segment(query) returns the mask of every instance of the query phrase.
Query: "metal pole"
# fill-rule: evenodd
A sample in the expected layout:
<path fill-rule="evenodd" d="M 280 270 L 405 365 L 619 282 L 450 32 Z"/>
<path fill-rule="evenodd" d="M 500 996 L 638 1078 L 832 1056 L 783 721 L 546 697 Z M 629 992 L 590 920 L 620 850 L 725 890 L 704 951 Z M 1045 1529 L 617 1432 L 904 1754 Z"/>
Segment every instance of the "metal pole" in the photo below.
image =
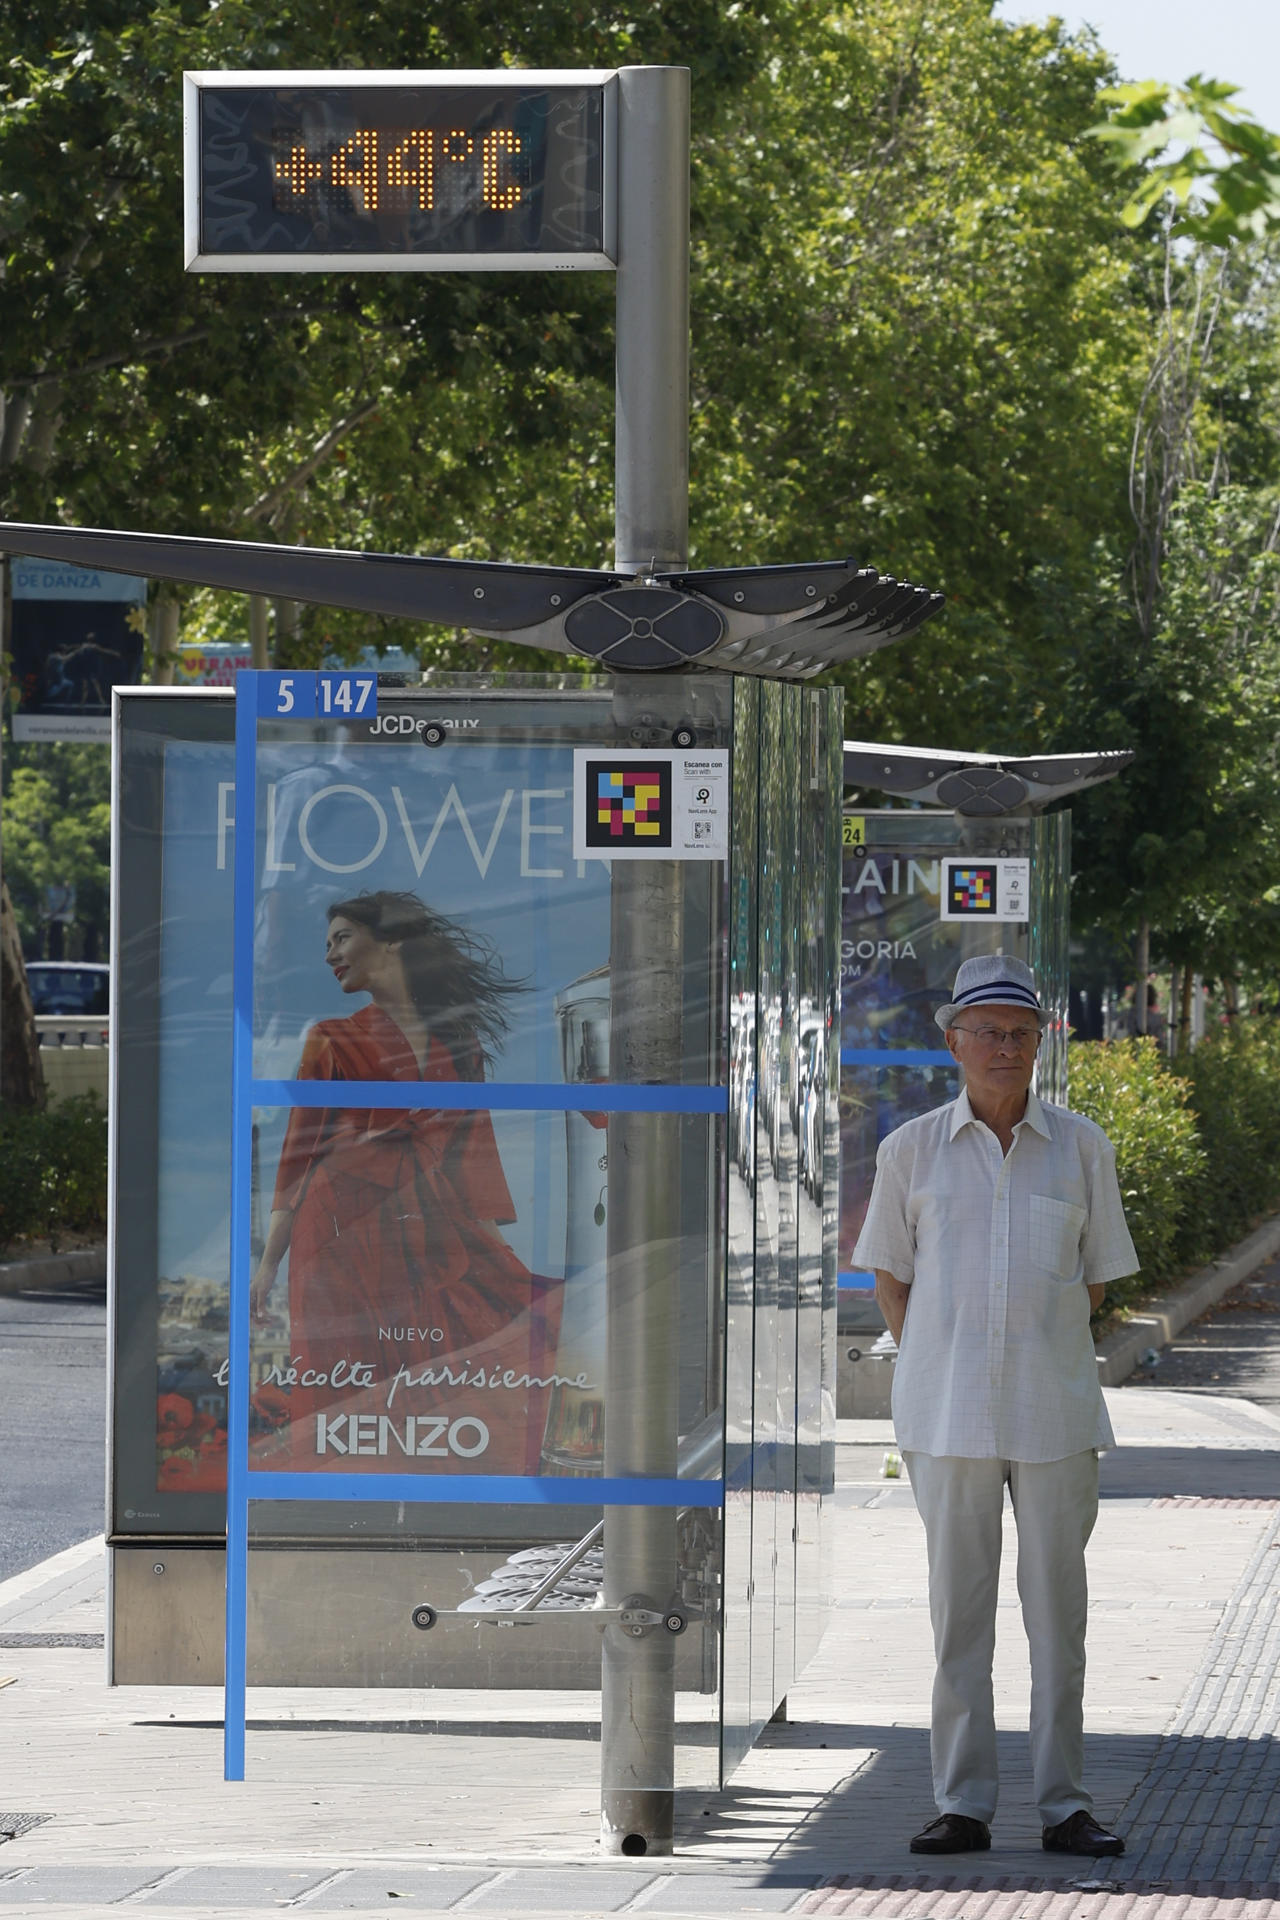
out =
<path fill-rule="evenodd" d="M 687 565 L 688 471 L 688 226 L 689 74 L 680 68 L 633 68 L 619 73 L 615 565 L 634 574 Z M 680 1188 L 680 1125 L 675 1116 L 635 1114 L 611 1117 L 604 1475 L 674 1477 L 677 1468 Z M 674 1802 L 674 1641 L 659 1625 L 606 1628 L 602 1656 L 601 1840 L 607 1854 L 668 1854 L 672 1851 Z M 612 876 L 610 1079 L 668 1084 L 683 1078 L 683 869 L 678 862 L 616 861 Z M 677 1573 L 675 1508 L 610 1508 L 605 1513 L 605 1601 L 612 1608 L 630 1603 L 662 1616 Z M 644 702 L 641 684 L 621 680 L 613 704 L 622 738 Z"/>
<path fill-rule="evenodd" d="M 680 1186 L 680 1126 L 675 1115 L 614 1114 L 610 1121 L 610 1209 L 607 1258 L 607 1325 L 604 1476 L 676 1476 L 677 1466 Z M 611 1624 L 603 1634 L 601 1836 L 606 1853 L 670 1853 L 674 1839 L 674 1642 L 661 1623 L 677 1579 L 675 1507 L 608 1507 L 605 1512 L 605 1604 L 637 1607 L 658 1615 L 659 1622 L 635 1629 Z M 682 870 L 676 862 L 616 862 L 612 894 L 610 1079 L 670 1083 L 682 1075 Z"/>
<path fill-rule="evenodd" d="M 644 574 L 656 567 L 680 569 L 688 562 L 689 376 L 689 71 L 683 68 L 645 67 L 620 70 L 618 78 L 618 250 L 616 284 L 616 423 L 615 566 L 619 571 Z"/>

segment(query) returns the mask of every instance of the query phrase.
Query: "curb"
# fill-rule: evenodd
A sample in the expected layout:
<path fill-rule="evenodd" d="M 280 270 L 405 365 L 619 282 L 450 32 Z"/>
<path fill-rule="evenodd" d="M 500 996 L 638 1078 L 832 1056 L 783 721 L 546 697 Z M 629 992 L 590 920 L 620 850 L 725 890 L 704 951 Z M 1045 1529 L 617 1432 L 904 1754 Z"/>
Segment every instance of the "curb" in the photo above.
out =
<path fill-rule="evenodd" d="M 1163 1349 L 1190 1323 L 1215 1304 L 1237 1284 L 1280 1253 L 1280 1214 L 1269 1219 L 1222 1257 L 1187 1278 L 1163 1297 L 1154 1308 L 1134 1316 L 1097 1346 L 1098 1378 L 1103 1387 L 1117 1386 L 1133 1372 L 1146 1352 Z"/>
<path fill-rule="evenodd" d="M 105 1279 L 107 1271 L 107 1247 L 103 1244 L 64 1253 L 39 1255 L 9 1262 L 0 1262 L 0 1295 L 11 1295 L 35 1288 L 60 1288 L 88 1281 Z"/>

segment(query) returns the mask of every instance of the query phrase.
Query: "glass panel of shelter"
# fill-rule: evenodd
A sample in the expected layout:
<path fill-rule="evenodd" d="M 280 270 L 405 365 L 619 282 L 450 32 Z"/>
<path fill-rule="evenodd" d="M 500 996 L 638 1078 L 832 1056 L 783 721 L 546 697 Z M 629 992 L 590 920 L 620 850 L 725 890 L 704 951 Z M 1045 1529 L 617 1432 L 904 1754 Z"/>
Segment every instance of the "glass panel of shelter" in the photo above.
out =
<path fill-rule="evenodd" d="M 251 1460 L 252 1519 L 248 1604 L 264 1665 L 251 1664 L 249 1769 L 296 1774 L 296 1742 L 256 1693 L 259 1680 L 391 1690 L 384 1702 L 333 1699 L 320 1715 L 333 1740 L 307 1738 L 307 1769 L 351 1777 L 350 1731 L 403 1724 L 402 1687 L 539 1687 L 550 1714 L 597 1720 L 603 1632 L 671 1635 L 678 1780 L 703 1785 L 717 1776 L 723 1251 L 720 1244 L 724 1103 L 723 861 L 681 861 L 669 895 L 679 924 L 644 932 L 677 944 L 680 1052 L 657 1118 L 677 1175 L 664 1217 L 629 1250 L 636 1267 L 671 1274 L 672 1322 L 660 1331 L 671 1394 L 670 1479 L 605 1478 L 605 1320 L 610 1211 L 624 1199 L 608 1156 L 621 1090 L 599 1108 L 568 1105 L 567 1087 L 652 1078 L 609 1046 L 611 951 L 616 953 L 620 860 L 574 859 L 570 840 L 575 747 L 656 758 L 686 724 L 704 747 L 729 745 L 728 687 L 646 682 L 642 718 L 595 690 L 552 702 L 459 689 L 383 698 L 376 728 L 264 722 L 259 732 L 254 1011 L 257 1158 Z M 669 1554 L 635 1609 L 607 1590 L 608 1515 L 627 1495 L 670 1511 Z M 429 744 L 416 724 L 437 714 L 443 739 Z M 669 1785 L 660 1756 L 644 1785 Z M 381 1090 L 357 1106 L 359 1081 Z"/>
<path fill-rule="evenodd" d="M 822 1285 L 821 1448 L 818 1479 L 821 1492 L 825 1497 L 834 1492 L 837 1405 L 838 1277 L 839 1273 L 841 1089 L 841 916 L 843 900 L 843 822 L 835 807 L 827 804 L 824 823 L 824 870 L 826 948 L 823 990 L 825 996 L 826 1070 L 823 1108 Z M 820 1633 L 834 1602 L 832 1515 L 820 1511 L 819 1584 L 817 1598 L 822 1620 L 815 1623 Z M 840 705 L 829 714 L 830 733 L 827 744 L 827 790 L 834 794 L 842 778 L 843 749 Z"/>
<path fill-rule="evenodd" d="M 754 1493 L 755 1229 L 758 973 L 759 787 L 760 681 L 745 677 L 735 681 L 732 837 L 730 872 L 730 1085 L 726 1199 L 728 1280 L 725 1315 L 725 1465 L 723 1654 L 721 1756 L 722 1776 L 728 1778 L 750 1749 L 753 1608 L 751 1598 Z"/>
<path fill-rule="evenodd" d="M 797 1166 L 796 1509 L 795 1586 L 797 1671 L 811 1658 L 822 1632 L 824 1587 L 820 1498 L 825 1488 L 823 1439 L 833 1440 L 834 1406 L 823 1398 L 825 1335 L 828 1317 L 824 1302 L 824 1238 L 826 1089 L 834 1007 L 827 986 L 833 900 L 838 915 L 839 895 L 831 883 L 839 874 L 838 822 L 825 797 L 832 791 L 832 745 L 839 739 L 828 700 L 806 689 L 800 705 L 801 747 L 799 807 L 799 1001 L 795 1147 Z M 828 860 L 828 835 L 836 852 L 834 862 Z"/>
<path fill-rule="evenodd" d="M 113 1021 L 115 1161 L 110 1536 L 114 1551 L 134 1540 L 219 1541 L 223 1533 L 226 1456 L 228 1263 L 227 1198 L 230 1177 L 232 925 L 230 819 L 235 785 L 230 702 L 218 695 L 124 695 L 117 746 L 118 849 L 114 877 L 115 1004 Z M 123 1643 L 154 1644 L 154 1635 L 113 1632 L 113 1673 L 132 1678 Z M 209 1635 L 222 1636 L 211 1569 Z M 112 1611 L 118 1614 L 125 1583 L 112 1584 Z"/>
<path fill-rule="evenodd" d="M 1053 1009 L 1056 1017 L 1044 1035 L 1037 1062 L 1036 1087 L 1044 1099 L 1065 1104 L 1067 1098 L 1071 841 L 1071 813 L 1067 807 L 1033 817 L 1030 837 L 1032 894 L 1027 959 L 1035 972 L 1042 1002 Z"/>
<path fill-rule="evenodd" d="M 800 1281 L 799 1260 L 799 1180 L 796 1121 L 799 1086 L 800 1030 L 805 1016 L 800 997 L 800 959 L 804 853 L 802 761 L 804 757 L 808 702 L 802 687 L 783 686 L 782 774 L 777 843 L 781 896 L 780 984 L 781 1012 L 774 1131 L 778 1207 L 777 1388 L 774 1547 L 776 1566 L 773 1705 L 783 1700 L 795 1674 L 797 1373 L 797 1335 Z"/>
<path fill-rule="evenodd" d="M 755 1324 L 753 1393 L 751 1724 L 753 1740 L 773 1711 L 777 1567 L 775 1534 L 778 1466 L 778 1302 L 781 1283 L 777 1138 L 782 1006 L 782 842 L 787 795 L 784 790 L 783 687 L 767 682 L 761 687 L 759 849 L 757 1073 L 755 1171 Z"/>
<path fill-rule="evenodd" d="M 841 1325 L 863 1326 L 873 1277 L 856 1269 L 852 1255 L 869 1199 L 878 1143 L 903 1121 L 954 1098 L 961 1082 L 932 1016 L 949 997 L 957 967 L 973 954 L 1006 952 L 1035 966 L 1043 1003 L 1055 1015 L 1037 1062 L 1037 1089 L 1049 1100 L 1065 1099 L 1066 964 L 1069 816 L 1062 813 L 1025 818 L 967 819 L 942 810 L 906 808 L 863 811 L 845 821 L 861 836 L 847 839 L 843 850 L 841 1112 L 842 1181 L 839 1250 Z M 1029 918 L 1019 922 L 941 919 L 939 887 L 942 861 L 960 852 L 980 857 L 1029 858 L 1031 879 Z"/>

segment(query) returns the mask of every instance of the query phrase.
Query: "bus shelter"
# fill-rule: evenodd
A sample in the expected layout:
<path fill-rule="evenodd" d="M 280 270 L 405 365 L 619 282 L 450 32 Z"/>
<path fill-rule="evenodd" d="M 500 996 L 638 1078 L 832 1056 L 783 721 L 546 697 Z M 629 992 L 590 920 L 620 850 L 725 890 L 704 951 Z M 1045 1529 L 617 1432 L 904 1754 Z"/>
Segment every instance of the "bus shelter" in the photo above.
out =
<path fill-rule="evenodd" d="M 873 1418 L 888 1412 L 891 1358 L 872 1351 L 884 1323 L 874 1300 L 874 1275 L 857 1268 L 852 1257 L 869 1201 L 879 1141 L 906 1120 L 957 1097 L 960 1073 L 934 1021 L 934 1010 L 948 999 L 958 965 L 975 955 L 1004 952 L 1032 966 L 1050 1019 L 1037 1061 L 1036 1090 L 1049 1102 L 1066 1102 L 1071 819 L 1065 798 L 1118 775 L 1133 755 L 1111 752 L 1014 758 L 846 741 L 843 768 L 848 799 L 842 824 L 842 1018 L 839 1097 L 842 1175 L 839 1236 L 840 1410 Z M 898 806 L 867 808 L 860 798 L 866 792 L 894 796 Z"/>
<path fill-rule="evenodd" d="M 375 689 L 376 713 L 324 709 L 326 676 L 241 675 L 241 691 L 142 689 L 117 694 L 110 1669 L 116 1684 L 225 1684 L 232 1778 L 238 1665 L 248 1689 L 243 1771 L 357 1778 L 361 1754 L 434 1690 L 441 1740 L 480 1688 L 495 1727 L 538 1713 L 600 1731 L 599 1769 L 621 1852 L 664 1848 L 671 1789 L 727 1781 L 817 1645 L 829 1601 L 822 1511 L 833 1468 L 838 1161 L 837 1074 L 824 1069 L 839 1036 L 840 691 L 704 672 L 647 678 L 476 676 Z M 258 1688 L 308 1688 L 306 1727 L 254 1707 Z M 816 1033 L 828 1109 L 802 1115 L 798 1079 Z M 801 1172 L 801 1121 L 826 1173 L 816 1196 Z M 493 1734 L 493 1780 L 527 1750 Z"/>

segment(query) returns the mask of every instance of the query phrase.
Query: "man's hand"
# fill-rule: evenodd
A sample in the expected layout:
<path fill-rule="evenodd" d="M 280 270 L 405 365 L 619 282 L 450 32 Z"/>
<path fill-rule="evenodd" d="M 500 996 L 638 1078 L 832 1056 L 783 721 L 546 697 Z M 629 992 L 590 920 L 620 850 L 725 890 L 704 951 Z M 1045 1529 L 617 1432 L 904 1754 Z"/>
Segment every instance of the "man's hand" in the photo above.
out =
<path fill-rule="evenodd" d="M 899 1281 L 889 1272 L 876 1268 L 875 1273 L 877 1302 L 896 1344 L 900 1345 L 910 1291 L 910 1286 Z"/>

